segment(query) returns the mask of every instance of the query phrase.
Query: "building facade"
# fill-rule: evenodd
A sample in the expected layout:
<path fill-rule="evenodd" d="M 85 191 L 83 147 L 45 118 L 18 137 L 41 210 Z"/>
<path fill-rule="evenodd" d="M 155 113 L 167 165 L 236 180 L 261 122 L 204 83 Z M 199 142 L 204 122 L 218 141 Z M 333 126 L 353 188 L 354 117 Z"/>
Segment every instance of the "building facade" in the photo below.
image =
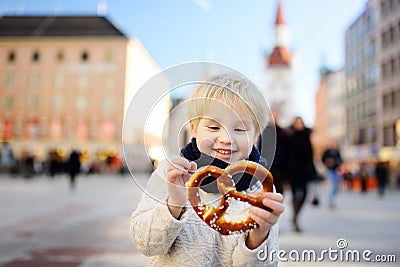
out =
<path fill-rule="evenodd" d="M 379 44 L 380 51 L 379 58 L 380 73 L 381 77 L 379 87 L 380 108 L 378 113 L 380 116 L 378 141 L 381 147 L 379 156 L 383 159 L 387 160 L 395 158 L 400 163 L 400 74 L 400 1 L 386 0 L 381 0 L 378 6 L 380 22 L 378 30 Z"/>
<path fill-rule="evenodd" d="M 369 0 L 362 12 L 348 28 L 345 33 L 346 61 L 345 67 L 346 85 L 346 113 L 347 139 L 346 154 L 347 158 L 357 160 L 369 160 L 382 159 L 400 162 L 399 140 L 400 124 L 400 78 L 398 74 L 400 70 L 400 2 L 391 0 Z"/>
<path fill-rule="evenodd" d="M 271 108 L 277 110 L 281 126 L 285 127 L 290 125 L 294 117 L 294 83 L 293 85 L 294 73 L 292 63 L 292 55 L 287 48 L 289 39 L 289 29 L 284 20 L 281 1 L 278 1 L 275 21 L 274 26 L 274 32 L 275 36 L 274 41 L 274 46 L 271 52 L 265 56 L 266 64 L 266 70 L 265 74 L 266 80 L 266 87 L 264 93 Z"/>
<path fill-rule="evenodd" d="M 134 49 L 143 55 L 147 52 L 134 40 L 130 40 L 105 17 L 99 16 L 14 16 L 0 18 L 0 73 L 2 82 L 0 84 L 0 140 L 10 142 L 16 156 L 27 150 L 43 160 L 49 151 L 54 150 L 66 153 L 75 148 L 93 155 L 99 152 L 111 151 L 121 153 L 123 119 L 129 93 L 136 90 L 127 84 L 128 77 L 136 76 L 127 71 L 133 69 L 130 57 Z M 146 61 L 155 69 L 152 59 L 148 57 Z"/>
<path fill-rule="evenodd" d="M 378 26 L 379 20 L 377 9 L 377 1 L 370 1 L 362 12 L 345 32 L 345 54 L 346 96 L 346 113 L 347 145 L 343 155 L 349 160 L 370 160 L 378 155 L 378 142 L 379 128 L 378 124 L 379 116 L 378 112 L 379 104 L 378 90 L 379 86 L 379 46 Z"/>
<path fill-rule="evenodd" d="M 346 113 L 345 115 L 346 108 L 345 101 L 346 97 L 345 92 L 345 78 L 343 69 L 333 71 L 325 67 L 321 67 L 320 72 L 320 78 L 319 85 L 316 96 L 316 101 L 315 118 L 313 126 L 313 132 L 312 139 L 314 151 L 314 156 L 316 161 L 322 160 L 321 159 L 323 151 L 330 145 L 332 140 L 336 141 L 340 148 L 344 146 L 346 131 Z"/>

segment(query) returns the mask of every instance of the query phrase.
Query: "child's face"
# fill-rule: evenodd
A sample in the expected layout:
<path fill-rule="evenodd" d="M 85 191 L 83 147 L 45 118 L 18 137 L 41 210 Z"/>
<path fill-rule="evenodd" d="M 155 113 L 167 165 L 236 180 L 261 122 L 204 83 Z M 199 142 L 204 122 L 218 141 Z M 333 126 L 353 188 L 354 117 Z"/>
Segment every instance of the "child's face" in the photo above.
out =
<path fill-rule="evenodd" d="M 239 112 L 232 109 L 221 104 L 222 105 L 213 105 L 206 114 L 198 119 L 196 123 L 191 122 L 191 131 L 192 137 L 195 137 L 200 152 L 227 162 L 232 163 L 249 157 L 253 146 L 257 142 L 258 136 L 252 118 L 248 112 Z"/>

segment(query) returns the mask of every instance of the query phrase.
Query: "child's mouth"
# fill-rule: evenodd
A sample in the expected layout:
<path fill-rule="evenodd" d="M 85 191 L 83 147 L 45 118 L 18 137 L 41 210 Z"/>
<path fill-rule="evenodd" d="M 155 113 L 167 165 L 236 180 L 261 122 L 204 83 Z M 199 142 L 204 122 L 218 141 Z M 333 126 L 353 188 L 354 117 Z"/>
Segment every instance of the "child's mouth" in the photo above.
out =
<path fill-rule="evenodd" d="M 230 158 L 234 152 L 235 151 L 233 151 L 229 149 L 216 149 L 215 151 L 217 152 L 217 156 L 224 159 L 230 159 Z"/>

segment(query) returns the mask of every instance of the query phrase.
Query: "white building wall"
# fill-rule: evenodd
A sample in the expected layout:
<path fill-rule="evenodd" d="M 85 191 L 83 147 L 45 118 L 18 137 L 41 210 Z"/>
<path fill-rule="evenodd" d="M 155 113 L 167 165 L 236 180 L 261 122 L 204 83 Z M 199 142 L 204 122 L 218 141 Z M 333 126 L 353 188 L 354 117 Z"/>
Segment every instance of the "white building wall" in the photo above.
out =
<path fill-rule="evenodd" d="M 327 107 L 327 113 L 328 119 L 327 128 L 328 137 L 335 139 L 338 141 L 342 140 L 345 135 L 346 117 L 345 109 L 346 111 L 345 98 L 345 79 L 343 70 L 340 70 L 329 74 L 328 78 L 326 91 L 327 93 L 327 101 L 326 99 Z"/>
<path fill-rule="evenodd" d="M 267 101 L 272 109 L 278 109 L 279 123 L 283 128 L 289 126 L 292 122 L 295 116 L 294 95 L 295 95 L 293 83 L 293 79 L 294 77 L 292 69 L 289 67 L 274 67 L 266 69 L 266 87 L 264 93 Z"/>

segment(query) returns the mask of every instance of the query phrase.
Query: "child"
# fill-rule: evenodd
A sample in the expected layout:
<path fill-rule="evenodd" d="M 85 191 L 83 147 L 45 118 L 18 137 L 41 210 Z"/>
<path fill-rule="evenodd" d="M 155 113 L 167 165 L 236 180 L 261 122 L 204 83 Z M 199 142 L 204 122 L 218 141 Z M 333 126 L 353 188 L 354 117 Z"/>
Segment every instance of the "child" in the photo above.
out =
<path fill-rule="evenodd" d="M 263 204 L 273 209 L 273 213 L 256 207 L 250 207 L 249 215 L 259 224 L 259 228 L 247 233 L 223 236 L 203 222 L 195 213 L 188 202 L 185 184 L 194 172 L 199 168 L 206 165 L 215 165 L 222 169 L 242 159 L 260 162 L 260 154 L 254 145 L 267 122 L 268 106 L 259 90 L 245 78 L 229 74 L 215 76 L 197 87 L 192 94 L 189 105 L 190 128 L 193 140 L 180 151 L 182 155 L 171 158 L 161 162 L 151 176 L 146 186 L 146 191 L 131 219 L 131 236 L 139 250 L 145 255 L 150 257 L 149 266 L 276 266 L 278 247 L 278 219 L 283 210 L 283 195 L 276 193 L 265 193 Z M 212 182 L 206 179 L 209 186 L 200 189 L 202 200 L 208 203 L 221 197 Z M 236 184 L 237 191 L 251 191 L 252 179 L 245 175 Z M 269 253 L 274 256 L 260 259 L 259 253 Z M 230 205 L 234 207 L 241 205 Z"/>

